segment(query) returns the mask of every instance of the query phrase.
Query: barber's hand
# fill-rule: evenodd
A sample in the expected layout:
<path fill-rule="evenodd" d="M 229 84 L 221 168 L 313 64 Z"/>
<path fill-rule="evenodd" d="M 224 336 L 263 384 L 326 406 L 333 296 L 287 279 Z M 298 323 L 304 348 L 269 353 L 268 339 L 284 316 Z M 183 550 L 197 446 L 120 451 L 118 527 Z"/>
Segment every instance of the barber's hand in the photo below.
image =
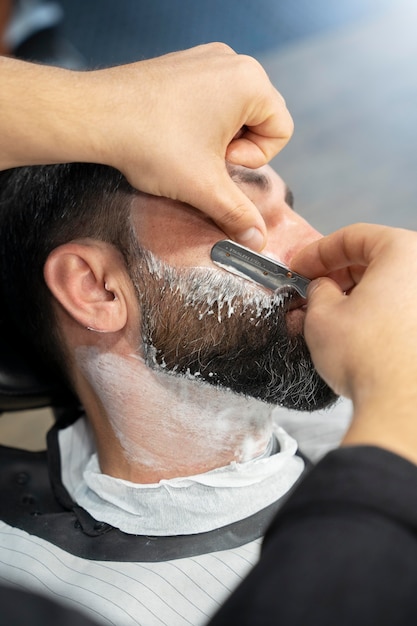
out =
<path fill-rule="evenodd" d="M 230 237 L 256 249 L 263 248 L 266 231 L 263 219 L 253 204 L 231 180 L 226 169 L 225 160 L 253 168 L 266 164 L 287 142 L 293 132 L 293 123 L 283 99 L 272 85 L 259 63 L 250 57 L 239 55 L 224 44 L 209 44 L 157 58 L 98 71 L 77 72 L 0 57 L 0 77 L 2 85 L 0 92 L 0 135 L 2 139 L 0 154 L 0 170 L 17 166 L 77 161 L 103 163 L 120 169 L 132 184 L 143 191 L 189 203 L 209 215 Z"/>
<path fill-rule="evenodd" d="M 403 455 L 417 463 L 417 232 L 372 225 L 358 224 L 344 228 L 329 236 L 314 242 L 293 258 L 291 268 L 312 278 L 332 274 L 337 282 L 329 278 L 321 278 L 310 285 L 308 292 L 308 304 L 305 325 L 305 336 L 318 372 L 336 392 L 351 398 L 354 406 L 354 420 L 344 440 L 345 444 L 371 444 L 380 445 Z"/>
<path fill-rule="evenodd" d="M 102 161 L 113 165 L 122 171 L 133 185 L 149 193 L 181 200 L 198 208 L 210 216 L 230 237 L 256 249 L 261 249 L 265 242 L 266 229 L 262 218 L 253 204 L 231 180 L 226 169 L 225 160 L 253 168 L 263 165 L 285 146 L 293 131 L 293 123 L 283 99 L 273 86 L 259 63 L 250 57 L 239 55 L 223 44 L 209 44 L 143 62 L 91 73 L 92 78 L 102 84 L 102 97 L 96 108 L 97 117 L 95 127 L 101 135 Z"/>

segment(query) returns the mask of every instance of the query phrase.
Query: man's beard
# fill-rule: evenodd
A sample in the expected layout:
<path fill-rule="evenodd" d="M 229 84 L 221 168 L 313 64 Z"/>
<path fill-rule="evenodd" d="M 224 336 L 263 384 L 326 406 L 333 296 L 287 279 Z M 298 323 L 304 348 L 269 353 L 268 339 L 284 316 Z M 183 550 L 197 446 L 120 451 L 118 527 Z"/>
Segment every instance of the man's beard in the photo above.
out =
<path fill-rule="evenodd" d="M 149 368 L 161 368 L 170 373 L 196 378 L 269 403 L 292 409 L 311 411 L 331 405 L 338 398 L 316 372 L 302 333 L 292 333 L 287 329 L 286 316 L 289 303 L 295 295 L 291 288 L 279 294 L 268 294 L 262 288 L 220 270 L 200 267 L 176 269 L 161 262 L 148 252 L 141 252 L 141 260 L 129 269 L 135 286 L 142 317 L 142 332 L 144 357 Z"/>

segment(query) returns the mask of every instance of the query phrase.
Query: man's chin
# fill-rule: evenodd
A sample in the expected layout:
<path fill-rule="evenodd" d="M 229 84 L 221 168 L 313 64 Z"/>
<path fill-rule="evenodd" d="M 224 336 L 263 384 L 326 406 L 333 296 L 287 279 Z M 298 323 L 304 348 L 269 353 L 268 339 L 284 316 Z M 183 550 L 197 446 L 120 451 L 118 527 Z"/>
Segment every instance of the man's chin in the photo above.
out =
<path fill-rule="evenodd" d="M 290 410 L 308 412 L 314 412 L 314 411 L 330 409 L 336 403 L 339 398 L 329 387 L 324 388 L 311 399 L 307 397 L 299 398 L 295 400 L 289 398 L 277 403 L 276 406 Z"/>

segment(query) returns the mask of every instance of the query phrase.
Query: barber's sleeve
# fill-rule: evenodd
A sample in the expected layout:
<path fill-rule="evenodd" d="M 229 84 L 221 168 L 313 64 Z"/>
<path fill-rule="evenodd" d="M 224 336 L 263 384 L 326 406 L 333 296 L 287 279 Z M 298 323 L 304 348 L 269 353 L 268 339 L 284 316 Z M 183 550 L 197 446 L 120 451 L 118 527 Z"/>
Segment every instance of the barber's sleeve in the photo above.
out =
<path fill-rule="evenodd" d="M 326 455 L 294 490 L 268 530 L 259 563 L 211 621 L 209 626 L 250 626 L 417 626 L 417 467 L 399 456 L 375 447 L 342 447 Z"/>
<path fill-rule="evenodd" d="M 91 620 L 77 611 L 68 608 L 44 596 L 38 595 L 21 589 L 0 585 L 0 624 L 6 626 L 100 626 L 97 622 Z"/>

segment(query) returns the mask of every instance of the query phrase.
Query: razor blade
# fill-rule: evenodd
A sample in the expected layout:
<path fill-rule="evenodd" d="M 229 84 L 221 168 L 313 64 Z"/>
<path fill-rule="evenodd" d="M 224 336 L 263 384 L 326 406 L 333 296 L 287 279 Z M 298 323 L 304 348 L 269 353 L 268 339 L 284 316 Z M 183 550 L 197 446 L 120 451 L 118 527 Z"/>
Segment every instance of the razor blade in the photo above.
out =
<path fill-rule="evenodd" d="M 212 247 L 211 254 L 212 261 L 216 264 L 232 273 L 234 273 L 274 291 L 291 286 L 304 298 L 306 298 L 306 291 L 309 284 L 310 280 L 294 272 L 284 265 L 266 256 L 257 253 L 248 248 L 229 240 L 221 240 Z"/>

